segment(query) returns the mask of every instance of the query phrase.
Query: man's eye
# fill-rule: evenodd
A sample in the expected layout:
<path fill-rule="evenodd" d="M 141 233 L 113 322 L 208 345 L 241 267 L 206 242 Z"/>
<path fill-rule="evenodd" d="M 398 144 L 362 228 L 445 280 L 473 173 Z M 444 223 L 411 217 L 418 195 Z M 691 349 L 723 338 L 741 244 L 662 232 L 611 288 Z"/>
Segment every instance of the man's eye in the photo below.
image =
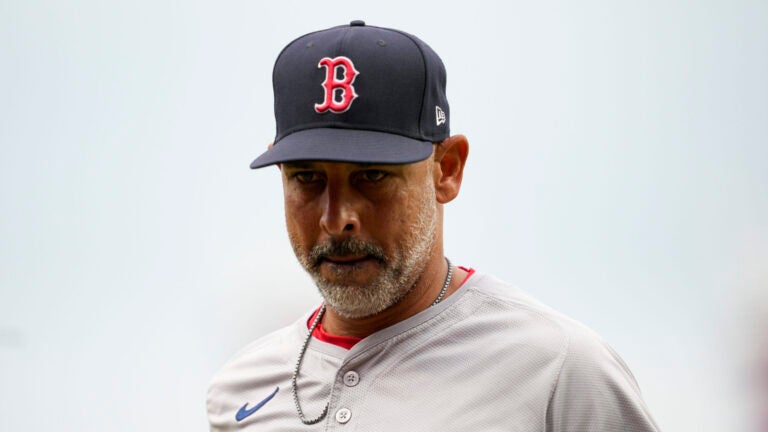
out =
<path fill-rule="evenodd" d="M 307 171 L 297 172 L 292 176 L 301 183 L 311 183 L 319 180 L 319 175 L 315 172 Z"/>
<path fill-rule="evenodd" d="M 387 174 L 386 172 L 379 170 L 366 170 L 361 173 L 362 179 L 369 182 L 377 182 L 383 179 Z"/>

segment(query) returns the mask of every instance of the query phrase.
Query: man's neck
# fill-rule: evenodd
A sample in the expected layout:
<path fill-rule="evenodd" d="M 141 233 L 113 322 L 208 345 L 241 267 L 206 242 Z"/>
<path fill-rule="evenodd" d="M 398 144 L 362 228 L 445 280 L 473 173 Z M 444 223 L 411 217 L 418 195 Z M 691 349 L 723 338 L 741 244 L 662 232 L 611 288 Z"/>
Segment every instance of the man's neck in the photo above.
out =
<path fill-rule="evenodd" d="M 323 327 L 326 332 L 334 335 L 364 338 L 375 332 L 404 320 L 430 307 L 442 289 L 447 272 L 447 266 L 445 261 L 441 256 L 438 263 L 430 263 L 429 267 L 438 270 L 425 271 L 421 278 L 417 281 L 412 290 L 401 300 L 389 308 L 379 313 L 369 317 L 354 319 L 341 316 L 330 306 L 326 306 L 326 312 L 322 320 Z M 466 271 L 457 267 L 453 267 L 453 278 L 443 298 L 446 298 L 460 287 L 467 274 Z"/>

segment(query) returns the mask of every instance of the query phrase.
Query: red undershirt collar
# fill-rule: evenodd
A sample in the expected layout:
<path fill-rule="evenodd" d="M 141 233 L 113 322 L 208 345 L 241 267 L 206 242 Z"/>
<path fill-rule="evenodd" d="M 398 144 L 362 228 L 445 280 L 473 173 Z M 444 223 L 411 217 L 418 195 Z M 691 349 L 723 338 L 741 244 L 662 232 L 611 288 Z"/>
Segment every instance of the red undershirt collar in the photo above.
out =
<path fill-rule="evenodd" d="M 324 342 L 339 346 L 346 349 L 350 349 L 358 342 L 363 339 L 355 337 L 334 335 L 326 332 L 323 328 L 322 323 L 318 323 L 318 324 L 313 332 L 313 337 Z M 461 286 L 476 272 L 473 268 L 467 268 L 459 265 L 459 268 L 467 272 L 467 276 L 463 280 Z M 307 328 L 309 328 L 320 309 L 319 306 L 310 317 L 307 322 Z"/>

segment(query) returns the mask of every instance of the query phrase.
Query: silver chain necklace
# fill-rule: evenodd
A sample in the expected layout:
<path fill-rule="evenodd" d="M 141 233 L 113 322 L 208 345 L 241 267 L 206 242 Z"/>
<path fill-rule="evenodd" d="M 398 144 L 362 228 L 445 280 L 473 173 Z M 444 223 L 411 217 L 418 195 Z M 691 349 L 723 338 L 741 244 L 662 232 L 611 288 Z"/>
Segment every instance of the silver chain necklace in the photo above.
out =
<path fill-rule="evenodd" d="M 326 309 L 325 304 L 323 304 L 312 323 L 305 338 L 295 366 L 293 371 L 292 380 L 292 393 L 295 405 L 301 422 L 306 425 L 312 425 L 317 423 L 324 419 L 327 414 L 329 407 L 329 402 L 327 402 L 322 412 L 317 416 L 310 419 L 306 418 L 301 407 L 298 396 L 298 388 L 297 381 L 301 364 L 309 344 L 312 334 L 319 323 Z M 447 291 L 452 279 L 452 266 L 450 261 L 446 256 L 445 260 L 448 266 L 447 274 L 441 290 L 434 302 L 430 306 L 435 306 L 441 301 Z"/>

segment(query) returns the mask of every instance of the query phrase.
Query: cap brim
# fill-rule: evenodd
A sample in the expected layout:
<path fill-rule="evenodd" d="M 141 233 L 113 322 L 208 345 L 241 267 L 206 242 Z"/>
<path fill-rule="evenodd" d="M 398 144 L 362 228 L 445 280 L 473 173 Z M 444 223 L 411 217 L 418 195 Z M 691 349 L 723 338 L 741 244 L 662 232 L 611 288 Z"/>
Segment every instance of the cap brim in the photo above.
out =
<path fill-rule="evenodd" d="M 319 128 L 295 132 L 285 137 L 251 163 L 250 168 L 255 169 L 270 165 L 294 161 L 329 161 L 359 163 L 390 164 L 404 164 L 417 162 L 425 159 L 431 155 L 433 150 L 431 142 L 418 140 L 398 135 L 375 131 L 329 128 Z"/>

